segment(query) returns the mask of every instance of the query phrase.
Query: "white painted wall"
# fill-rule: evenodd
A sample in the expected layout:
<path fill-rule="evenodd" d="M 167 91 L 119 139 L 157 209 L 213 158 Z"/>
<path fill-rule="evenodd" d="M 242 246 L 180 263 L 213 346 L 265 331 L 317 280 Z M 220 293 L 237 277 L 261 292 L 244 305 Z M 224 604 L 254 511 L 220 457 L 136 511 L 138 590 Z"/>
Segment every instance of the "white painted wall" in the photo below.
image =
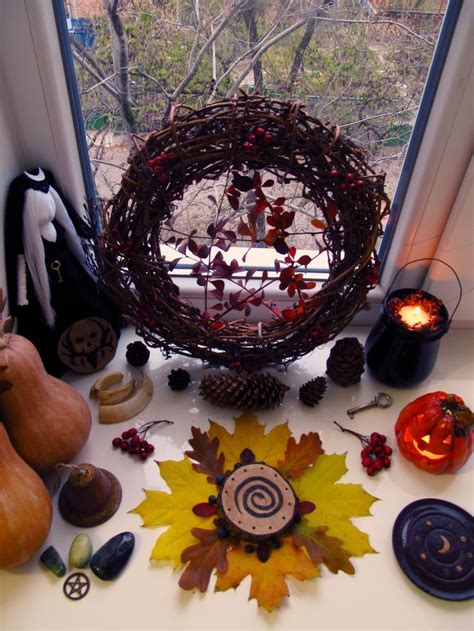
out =
<path fill-rule="evenodd" d="M 5 200 L 10 182 L 24 170 L 42 166 L 52 171 L 59 185 L 79 212 L 83 209 L 84 189 L 78 153 L 52 4 L 49 0 L 1 0 L 0 43 L 0 259 L 0 286 L 6 288 L 3 239 L 3 223 Z"/>

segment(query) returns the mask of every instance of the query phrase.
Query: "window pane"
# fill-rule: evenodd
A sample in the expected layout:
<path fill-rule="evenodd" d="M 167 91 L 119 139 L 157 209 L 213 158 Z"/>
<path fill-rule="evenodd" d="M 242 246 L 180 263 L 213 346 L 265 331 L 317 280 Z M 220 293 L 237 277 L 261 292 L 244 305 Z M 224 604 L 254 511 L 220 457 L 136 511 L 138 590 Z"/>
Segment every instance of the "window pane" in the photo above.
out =
<path fill-rule="evenodd" d="M 118 0 L 107 13 L 103 0 L 64 0 L 70 34 L 92 168 L 99 196 L 105 200 L 118 190 L 131 146 L 130 131 L 142 136 L 160 127 L 166 121 L 171 99 L 197 108 L 240 87 L 250 93 L 256 90 L 273 98 L 304 100 L 307 113 L 339 125 L 344 133 L 366 149 L 368 163 L 387 174 L 386 186 L 389 196 L 393 196 L 446 6 L 446 0 L 256 0 L 245 4 L 223 0 Z M 210 197 L 219 200 L 224 196 L 225 179 L 188 187 L 183 200 L 176 204 L 172 237 L 195 229 L 197 242 L 212 222 L 216 209 Z M 284 196 L 288 210 L 296 210 L 291 246 L 314 253 L 319 245 L 311 222 L 317 211 L 304 197 L 301 186 L 275 184 L 268 192 L 269 200 Z M 225 199 L 224 212 L 234 216 L 227 228 L 236 232 L 240 221 Z M 273 265 L 274 251 L 269 260 L 263 247 L 257 260 L 262 267 Z M 240 235 L 236 246 L 246 246 L 247 235 Z M 324 260 L 314 260 L 313 268 L 325 268 Z M 260 236 L 265 234 L 264 216 Z M 263 180 L 272 176 L 262 173 Z M 246 207 L 241 205 L 243 219 Z"/>

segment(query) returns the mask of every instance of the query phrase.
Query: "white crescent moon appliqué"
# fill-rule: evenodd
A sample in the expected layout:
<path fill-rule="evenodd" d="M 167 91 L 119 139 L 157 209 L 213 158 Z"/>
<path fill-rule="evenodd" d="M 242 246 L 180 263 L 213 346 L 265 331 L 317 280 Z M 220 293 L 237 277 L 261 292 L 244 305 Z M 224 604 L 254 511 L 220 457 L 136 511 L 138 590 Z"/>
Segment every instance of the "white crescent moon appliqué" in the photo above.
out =
<path fill-rule="evenodd" d="M 450 543 L 446 537 L 442 535 L 440 535 L 440 537 L 443 543 L 442 547 L 438 550 L 439 555 L 440 554 L 444 554 L 448 553 L 451 548 L 451 544 Z"/>

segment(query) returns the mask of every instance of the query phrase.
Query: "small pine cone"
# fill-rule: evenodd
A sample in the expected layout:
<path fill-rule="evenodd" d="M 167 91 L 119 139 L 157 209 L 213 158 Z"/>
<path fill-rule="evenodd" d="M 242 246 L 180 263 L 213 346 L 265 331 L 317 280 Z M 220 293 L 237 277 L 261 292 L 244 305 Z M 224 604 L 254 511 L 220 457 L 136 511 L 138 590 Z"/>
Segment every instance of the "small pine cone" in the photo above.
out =
<path fill-rule="evenodd" d="M 299 393 L 299 397 L 302 402 L 308 406 L 313 407 L 321 401 L 326 391 L 327 383 L 325 377 L 320 376 L 303 384 L 300 388 Z"/>
<path fill-rule="evenodd" d="M 281 404 L 285 393 L 290 388 L 268 373 L 257 373 L 249 375 L 219 374 L 209 375 L 202 378 L 199 391 L 201 396 L 215 405 L 253 411 L 271 408 Z"/>
<path fill-rule="evenodd" d="M 145 344 L 139 341 L 136 341 L 127 345 L 126 356 L 127 361 L 134 367 L 140 367 L 146 364 L 149 358 L 150 354 L 149 350 Z"/>
<path fill-rule="evenodd" d="M 364 371 L 364 366 L 365 360 L 363 347 L 356 338 L 344 338 L 337 341 L 335 345 L 331 350 L 330 355 L 327 361 L 327 368 L 326 373 L 336 384 L 345 387 L 358 383 L 361 375 Z"/>
<path fill-rule="evenodd" d="M 168 384 L 170 388 L 174 391 L 180 391 L 185 390 L 191 381 L 191 378 L 189 372 L 185 370 L 180 368 L 181 369 L 172 369 L 171 372 L 168 376 Z"/>

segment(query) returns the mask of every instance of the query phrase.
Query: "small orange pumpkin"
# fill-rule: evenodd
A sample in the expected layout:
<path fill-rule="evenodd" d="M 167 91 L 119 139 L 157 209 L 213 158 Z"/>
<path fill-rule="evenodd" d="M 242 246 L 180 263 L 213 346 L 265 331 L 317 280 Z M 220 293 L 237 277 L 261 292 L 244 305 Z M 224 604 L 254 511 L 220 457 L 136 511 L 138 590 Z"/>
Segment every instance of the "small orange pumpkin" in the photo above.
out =
<path fill-rule="evenodd" d="M 474 415 L 459 396 L 439 391 L 424 395 L 416 399 L 403 408 L 395 425 L 395 431 L 400 451 L 404 456 L 418 467 L 431 473 L 438 474 L 456 471 L 466 463 L 472 453 L 473 439 Z"/>

